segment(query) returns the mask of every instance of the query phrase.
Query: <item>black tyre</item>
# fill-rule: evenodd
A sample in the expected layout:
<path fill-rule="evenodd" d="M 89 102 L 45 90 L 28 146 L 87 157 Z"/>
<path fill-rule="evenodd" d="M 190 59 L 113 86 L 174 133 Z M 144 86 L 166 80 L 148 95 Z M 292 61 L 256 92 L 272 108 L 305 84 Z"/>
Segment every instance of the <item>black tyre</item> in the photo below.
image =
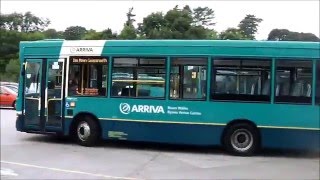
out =
<path fill-rule="evenodd" d="M 227 128 L 224 134 L 223 141 L 224 148 L 230 153 L 235 155 L 242 156 L 250 156 L 254 154 L 259 149 L 260 145 L 260 140 L 259 133 L 256 127 L 246 123 L 240 123 L 232 125 L 231 126 Z"/>
<path fill-rule="evenodd" d="M 89 116 L 84 116 L 79 120 L 74 129 L 74 134 L 76 139 L 78 143 L 79 144 L 83 146 L 93 146 L 97 144 L 98 140 L 100 140 L 100 130 L 99 126 L 95 120 Z"/>

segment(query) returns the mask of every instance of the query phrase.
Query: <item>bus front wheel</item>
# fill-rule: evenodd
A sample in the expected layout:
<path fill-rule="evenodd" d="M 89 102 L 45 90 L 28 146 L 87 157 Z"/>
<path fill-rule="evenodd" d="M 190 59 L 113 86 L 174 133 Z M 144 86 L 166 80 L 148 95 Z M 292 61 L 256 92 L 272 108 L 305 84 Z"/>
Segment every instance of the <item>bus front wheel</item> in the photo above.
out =
<path fill-rule="evenodd" d="M 78 122 L 75 129 L 73 130 L 75 131 L 74 133 L 76 137 L 77 143 L 83 146 L 92 146 L 96 145 L 96 144 L 99 139 L 100 130 L 98 125 L 96 121 L 89 116 L 84 116 L 86 117 L 81 118 Z"/>
<path fill-rule="evenodd" d="M 233 125 L 232 125 L 226 129 L 226 132 L 224 133 L 223 142 L 225 148 L 229 153 L 240 156 L 250 156 L 252 155 L 258 150 L 259 146 L 259 133 L 256 127 L 253 126 L 247 123 L 238 123 Z"/>

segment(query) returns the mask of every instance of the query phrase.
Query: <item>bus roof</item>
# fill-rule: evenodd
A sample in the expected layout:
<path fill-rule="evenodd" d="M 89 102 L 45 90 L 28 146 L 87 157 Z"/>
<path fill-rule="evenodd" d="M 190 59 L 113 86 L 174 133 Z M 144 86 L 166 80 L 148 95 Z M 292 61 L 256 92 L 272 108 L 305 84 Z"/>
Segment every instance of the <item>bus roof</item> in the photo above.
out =
<path fill-rule="evenodd" d="M 270 47 L 293 48 L 315 48 L 320 49 L 320 42 L 315 42 L 293 41 L 268 41 L 246 40 L 75 40 L 53 39 L 43 39 L 45 40 L 33 41 L 21 41 L 21 44 L 25 46 L 36 46 L 34 45 L 44 46 L 48 45 L 52 46 L 60 44 L 64 42 L 74 42 L 71 44 L 79 44 L 79 45 L 88 43 L 89 44 L 99 43 L 104 42 L 104 46 L 170 46 L 217 46 L 240 47 Z"/>
<path fill-rule="evenodd" d="M 315 58 L 320 58 L 320 42 L 283 41 L 267 41 L 245 40 L 78 40 L 48 39 L 50 40 L 28 41 L 24 41 L 20 42 L 20 51 L 21 55 L 43 55 L 47 56 L 62 55 L 124 55 L 147 55 L 164 56 L 168 55 L 187 56 L 193 55 L 197 56 L 201 55 L 206 56 L 243 56 L 266 57 L 280 57 Z"/>

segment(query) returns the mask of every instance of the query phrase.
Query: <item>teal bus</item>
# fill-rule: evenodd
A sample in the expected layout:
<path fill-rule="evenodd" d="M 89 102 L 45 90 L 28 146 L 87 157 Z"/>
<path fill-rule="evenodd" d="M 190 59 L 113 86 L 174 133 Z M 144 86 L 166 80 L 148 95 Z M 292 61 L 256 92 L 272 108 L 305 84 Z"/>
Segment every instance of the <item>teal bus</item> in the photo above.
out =
<path fill-rule="evenodd" d="M 69 40 L 52 39 L 20 43 L 20 57 L 21 69 L 17 107 L 16 129 L 21 132 L 47 134 L 73 137 L 78 144 L 85 146 L 93 146 L 100 140 L 120 140 L 208 146 L 221 146 L 232 154 L 244 156 L 252 155 L 262 148 L 313 150 L 320 151 L 320 42 L 292 42 L 225 40 Z"/>

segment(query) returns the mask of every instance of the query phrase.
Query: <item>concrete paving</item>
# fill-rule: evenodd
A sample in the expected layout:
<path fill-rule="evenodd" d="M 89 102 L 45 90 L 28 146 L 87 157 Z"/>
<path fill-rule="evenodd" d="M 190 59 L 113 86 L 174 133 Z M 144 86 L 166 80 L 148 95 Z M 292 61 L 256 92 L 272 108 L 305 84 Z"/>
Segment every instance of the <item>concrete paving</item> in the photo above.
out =
<path fill-rule="evenodd" d="M 7 109 L 1 109 L 1 179 L 319 179 L 320 159 L 318 153 L 295 152 L 265 151 L 253 157 L 237 157 L 229 155 L 219 148 L 197 147 L 169 145 L 149 143 L 111 142 L 106 142 L 97 147 L 82 147 L 66 139 L 60 139 L 50 136 L 23 133 L 15 131 L 15 111 Z"/>

